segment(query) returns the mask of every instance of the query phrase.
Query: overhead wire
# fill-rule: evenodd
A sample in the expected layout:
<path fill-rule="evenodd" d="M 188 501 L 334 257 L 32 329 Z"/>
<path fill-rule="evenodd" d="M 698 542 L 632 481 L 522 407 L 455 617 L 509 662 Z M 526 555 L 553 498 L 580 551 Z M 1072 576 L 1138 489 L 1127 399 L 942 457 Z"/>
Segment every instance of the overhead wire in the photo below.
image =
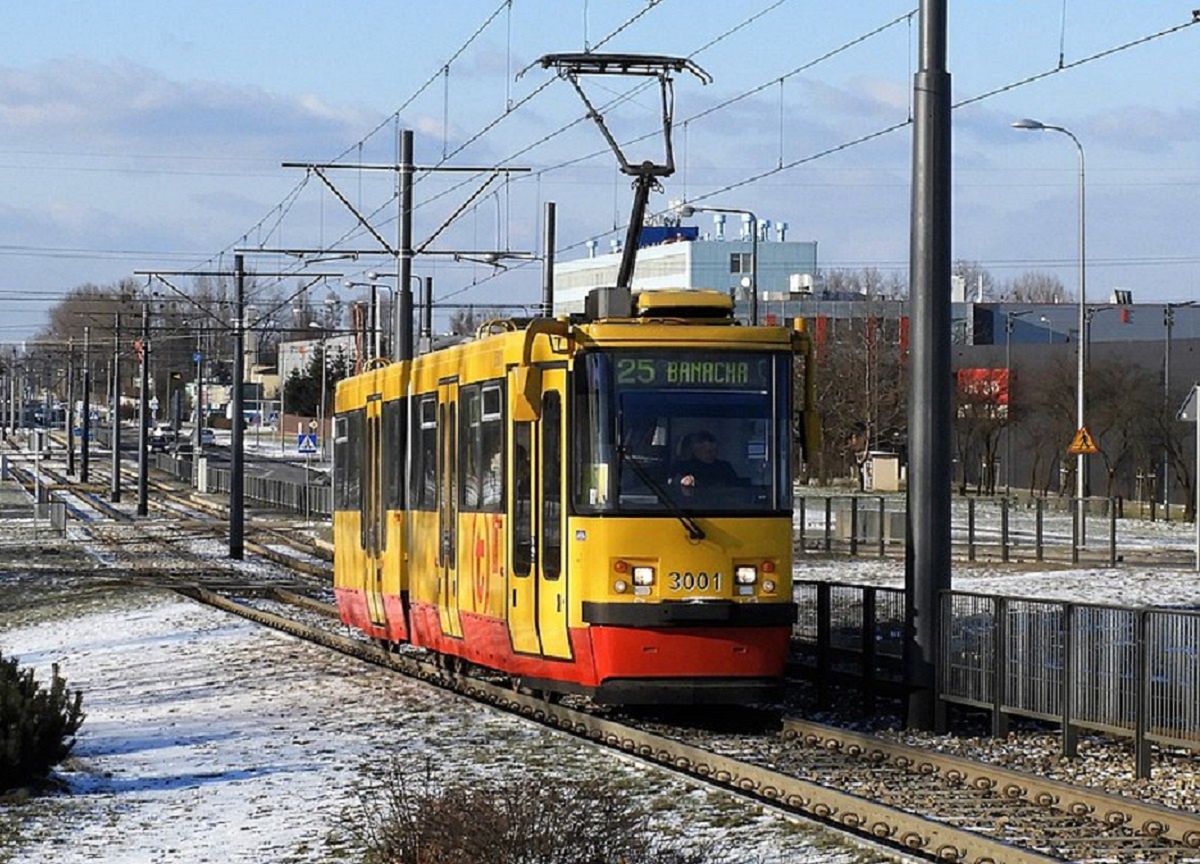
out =
<path fill-rule="evenodd" d="M 1070 70 L 1078 68 L 1133 48 L 1179 32 L 1200 23 L 1200 16 L 1195 16 L 1190 20 L 1116 45 L 1071 62 L 993 88 L 971 97 L 952 103 L 951 110 L 956 110 Z M 910 117 L 786 163 L 757 173 L 694 197 L 689 201 L 700 202 L 760 181 L 769 177 L 881 138 L 913 124 Z M 556 249 L 556 253 L 570 251 L 629 227 L 622 225 Z M 444 295 L 442 299 L 456 296 L 502 275 L 498 273 L 482 278 L 477 284 Z M 512 272 L 527 266 L 531 262 L 518 262 L 506 272 Z M 652 215 L 661 216 L 670 210 L 662 210 Z"/>
<path fill-rule="evenodd" d="M 334 162 L 340 161 L 378 133 L 378 132 L 396 119 L 432 85 L 442 73 L 442 68 L 456 61 L 512 1 L 503 0 L 492 12 L 455 51 L 448 60 L 444 63 L 397 108 L 361 138 L 344 149 L 329 161 Z M 222 256 L 231 252 L 254 231 L 259 230 L 266 221 L 283 205 L 282 201 L 271 209 L 236 240 L 228 244 L 217 253 L 202 261 L 193 269 L 202 269 Z M 284 201 L 298 192 L 307 182 L 307 176 L 295 185 L 284 197 Z"/>

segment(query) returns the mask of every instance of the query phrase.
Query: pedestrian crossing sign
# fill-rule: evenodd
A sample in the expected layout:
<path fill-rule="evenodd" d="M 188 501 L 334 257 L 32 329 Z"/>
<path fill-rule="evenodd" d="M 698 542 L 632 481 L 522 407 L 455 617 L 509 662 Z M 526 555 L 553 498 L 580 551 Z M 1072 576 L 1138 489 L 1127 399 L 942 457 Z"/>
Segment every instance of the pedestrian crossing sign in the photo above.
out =
<path fill-rule="evenodd" d="M 317 437 L 315 433 L 302 433 L 297 436 L 298 440 L 297 442 L 298 452 L 305 454 L 312 454 L 317 452 L 318 448 L 317 441 Z"/>
<path fill-rule="evenodd" d="M 1099 449 L 1089 431 L 1084 427 L 1080 427 L 1076 433 L 1068 449 L 1068 455 L 1092 455 L 1098 453 Z"/>

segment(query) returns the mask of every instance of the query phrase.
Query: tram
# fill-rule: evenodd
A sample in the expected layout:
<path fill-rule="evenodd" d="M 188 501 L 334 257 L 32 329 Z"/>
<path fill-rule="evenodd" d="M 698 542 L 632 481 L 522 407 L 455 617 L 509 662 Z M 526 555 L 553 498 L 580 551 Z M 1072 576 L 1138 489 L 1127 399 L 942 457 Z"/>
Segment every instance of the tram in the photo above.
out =
<path fill-rule="evenodd" d="M 336 391 L 334 493 L 335 592 L 342 620 L 384 644 L 423 646 L 451 666 L 472 664 L 507 673 L 516 685 L 551 694 L 580 693 L 606 704 L 751 702 L 775 689 L 783 672 L 796 610 L 792 595 L 792 468 L 797 452 L 817 446 L 812 348 L 803 327 L 741 326 L 734 318 L 731 298 L 718 291 L 662 291 L 625 294 L 626 308 L 581 317 L 489 321 L 473 337 L 405 361 L 381 366 L 340 382 Z"/>

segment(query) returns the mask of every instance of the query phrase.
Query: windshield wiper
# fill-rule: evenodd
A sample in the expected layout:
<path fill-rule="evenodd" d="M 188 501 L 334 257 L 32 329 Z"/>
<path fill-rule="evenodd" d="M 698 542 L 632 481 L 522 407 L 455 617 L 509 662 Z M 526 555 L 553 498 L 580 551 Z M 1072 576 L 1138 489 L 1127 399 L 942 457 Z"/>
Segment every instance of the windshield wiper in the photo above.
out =
<path fill-rule="evenodd" d="M 705 539 L 706 535 L 704 531 L 691 515 L 676 504 L 667 491 L 633 458 L 626 459 L 627 448 L 623 446 L 618 446 L 617 451 L 620 465 L 628 464 L 642 481 L 654 494 L 663 505 L 681 522 L 691 539 L 696 541 Z"/>

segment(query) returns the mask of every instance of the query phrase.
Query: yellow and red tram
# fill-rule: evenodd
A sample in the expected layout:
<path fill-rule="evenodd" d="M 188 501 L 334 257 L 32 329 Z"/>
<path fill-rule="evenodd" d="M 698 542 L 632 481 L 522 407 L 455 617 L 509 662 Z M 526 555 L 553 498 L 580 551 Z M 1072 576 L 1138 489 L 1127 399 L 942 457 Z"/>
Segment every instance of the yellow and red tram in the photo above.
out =
<path fill-rule="evenodd" d="M 811 353 L 805 336 L 787 328 L 736 326 L 729 297 L 715 291 L 660 291 L 637 294 L 629 316 L 582 321 L 559 319 L 490 322 L 473 339 L 365 372 L 338 384 L 335 423 L 335 588 L 341 619 L 378 640 L 422 646 L 441 655 L 505 672 L 523 686 L 619 703 L 730 702 L 753 699 L 772 689 L 782 675 L 796 609 L 792 596 L 792 452 L 798 428 L 801 446 L 811 446 Z M 793 400 L 797 363 L 809 400 Z"/>

